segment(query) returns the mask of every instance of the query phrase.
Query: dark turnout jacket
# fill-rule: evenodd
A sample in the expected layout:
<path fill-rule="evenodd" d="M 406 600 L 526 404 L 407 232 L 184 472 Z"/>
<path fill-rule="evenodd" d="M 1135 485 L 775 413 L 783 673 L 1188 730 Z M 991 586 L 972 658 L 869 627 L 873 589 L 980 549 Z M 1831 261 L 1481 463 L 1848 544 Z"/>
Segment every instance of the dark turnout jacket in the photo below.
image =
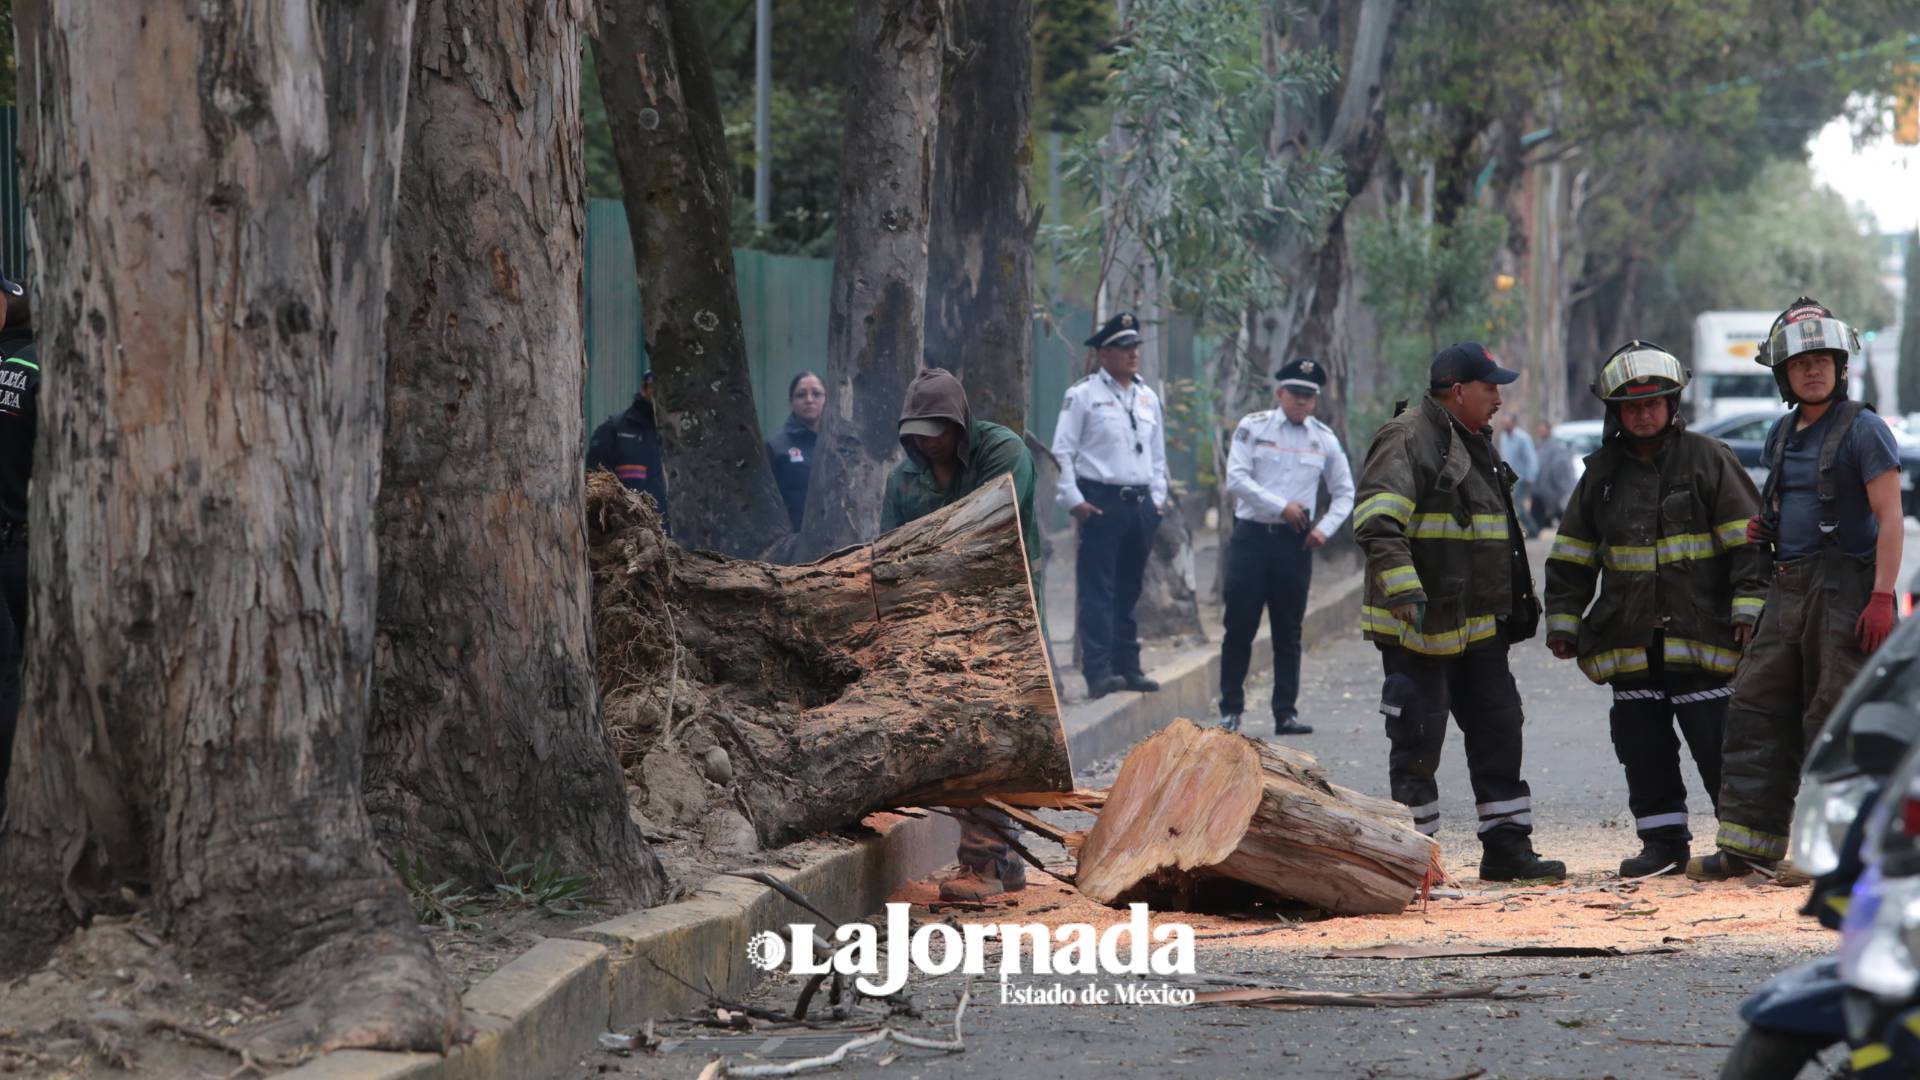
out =
<path fill-rule="evenodd" d="M 1735 622 L 1757 623 L 1768 591 L 1770 563 L 1766 550 L 1747 542 L 1748 520 L 1759 511 L 1759 493 L 1731 450 L 1716 439 L 1682 430 L 1673 432 L 1651 462 L 1641 460 L 1626 437 L 1610 420 L 1607 440 L 1587 460 L 1587 469 L 1572 494 L 1546 565 L 1547 636 L 1576 642 L 1580 669 L 1595 683 L 1645 678 L 1651 664 L 1647 649 L 1661 633 L 1663 667 L 1730 676 L 1740 657 L 1732 630 Z"/>
<path fill-rule="evenodd" d="M 1500 459 L 1489 432 L 1468 433 L 1437 400 L 1424 395 L 1417 407 L 1406 410 L 1381 427 L 1369 449 L 1359 485 L 1353 520 L 1356 540 L 1366 556 L 1366 589 L 1361 626 L 1366 639 L 1429 656 L 1457 656 L 1472 646 L 1502 641 L 1501 621 L 1513 615 L 1518 596 L 1528 605 L 1523 622 L 1530 624 L 1537 613 L 1526 563 L 1515 559 L 1509 500 L 1515 474 Z M 1391 608 L 1409 604 L 1425 604 L 1424 618 L 1417 627 L 1395 617 Z"/>
<path fill-rule="evenodd" d="M 18 526 L 24 526 L 28 519 L 27 500 L 37 422 L 37 394 L 40 381 L 37 351 L 30 330 L 16 328 L 0 329 L 0 520 Z"/>

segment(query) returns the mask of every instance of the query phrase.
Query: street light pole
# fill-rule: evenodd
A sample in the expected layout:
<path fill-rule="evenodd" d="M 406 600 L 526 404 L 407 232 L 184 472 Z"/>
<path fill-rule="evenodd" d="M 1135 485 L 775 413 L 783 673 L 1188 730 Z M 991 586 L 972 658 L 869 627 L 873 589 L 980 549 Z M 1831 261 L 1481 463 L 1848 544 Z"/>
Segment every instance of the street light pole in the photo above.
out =
<path fill-rule="evenodd" d="M 756 63 L 755 138 L 754 213 L 756 226 L 764 228 L 770 224 L 770 176 L 771 154 L 770 123 L 771 63 L 771 0 L 756 0 Z"/>

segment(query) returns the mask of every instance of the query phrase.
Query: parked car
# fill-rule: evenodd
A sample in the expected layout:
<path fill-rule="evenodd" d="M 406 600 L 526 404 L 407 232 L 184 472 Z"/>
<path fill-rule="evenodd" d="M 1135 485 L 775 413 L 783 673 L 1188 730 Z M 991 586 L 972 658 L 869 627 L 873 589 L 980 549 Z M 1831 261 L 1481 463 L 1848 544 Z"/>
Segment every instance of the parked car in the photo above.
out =
<path fill-rule="evenodd" d="M 1763 486 L 1771 467 L 1766 457 L 1765 441 L 1768 430 L 1781 412 L 1750 412 L 1722 419 L 1691 429 L 1717 438 L 1730 447 L 1758 487 Z M 1902 510 L 1905 516 L 1920 517 L 1920 491 L 1916 491 L 1915 480 L 1920 474 L 1920 437 L 1909 433 L 1903 424 L 1889 423 L 1897 445 L 1901 469 Z"/>
<path fill-rule="evenodd" d="M 1574 463 L 1574 475 L 1576 484 L 1585 471 L 1584 458 L 1600 447 L 1604 429 L 1604 421 L 1595 419 L 1565 421 L 1552 428 L 1552 436 L 1567 445 L 1571 450 Z"/>

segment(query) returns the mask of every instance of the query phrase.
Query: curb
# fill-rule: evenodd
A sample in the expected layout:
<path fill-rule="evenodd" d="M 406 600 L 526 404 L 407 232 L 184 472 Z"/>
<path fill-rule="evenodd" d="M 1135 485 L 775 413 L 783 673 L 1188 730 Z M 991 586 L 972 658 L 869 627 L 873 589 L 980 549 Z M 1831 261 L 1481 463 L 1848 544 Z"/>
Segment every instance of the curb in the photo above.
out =
<path fill-rule="evenodd" d="M 1151 695 L 1134 693 L 1118 694 L 1076 708 L 1068 732 L 1070 758 L 1079 769 L 1117 755 L 1179 716 L 1206 718 L 1214 715 L 1219 675 L 1220 648 L 1217 641 L 1187 651 L 1151 672 L 1162 688 Z M 1365 584 L 1364 573 L 1355 573 L 1331 585 L 1320 601 L 1309 606 L 1302 623 L 1302 644 L 1310 650 L 1315 643 L 1352 633 L 1358 622 Z M 1271 670 L 1270 627 L 1264 619 L 1253 644 L 1249 676 Z"/>
<path fill-rule="evenodd" d="M 702 1006 L 707 998 L 660 973 L 660 967 L 698 984 L 708 979 L 721 997 L 742 998 L 761 977 L 746 961 L 746 941 L 761 930 L 784 932 L 789 923 L 815 918 L 770 888 L 738 878 L 716 876 L 685 900 L 628 914 L 544 940 L 467 991 L 462 1000 L 466 1017 L 476 1030 L 473 1041 L 444 1055 L 356 1050 L 335 1051 L 278 1076 L 282 1080 L 474 1080 L 481 1078 L 549 1076 L 573 1070 L 598 1034 Z M 899 883 L 924 877 L 952 861 L 960 830 L 952 819 L 933 813 L 922 819 L 879 815 L 868 822 L 882 832 L 799 869 L 763 868 L 840 921 L 858 920 L 879 909 Z"/>

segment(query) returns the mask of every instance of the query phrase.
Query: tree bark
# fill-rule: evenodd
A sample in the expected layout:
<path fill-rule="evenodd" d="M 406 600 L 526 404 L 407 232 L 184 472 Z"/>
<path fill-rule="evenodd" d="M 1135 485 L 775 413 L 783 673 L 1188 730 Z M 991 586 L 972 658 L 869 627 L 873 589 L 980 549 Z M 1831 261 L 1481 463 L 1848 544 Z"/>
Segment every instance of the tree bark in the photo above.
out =
<path fill-rule="evenodd" d="M 930 362 L 953 372 L 965 384 L 973 416 L 1025 432 L 1028 416 L 1032 338 L 1033 238 L 1038 221 L 1031 204 L 1032 110 L 1032 0 L 950 0 L 950 64 L 940 105 L 934 175 L 924 351 Z"/>
<path fill-rule="evenodd" d="M 52 934 L 148 892 L 155 921 L 204 966 L 258 987 L 286 1012 L 259 1036 L 259 1047 L 445 1049 L 459 1014 L 459 999 L 435 964 L 397 880 L 380 855 L 360 796 L 376 599 L 374 504 L 379 482 L 387 247 L 404 119 L 412 3 L 117 3 L 32 0 L 18 6 L 28 181 L 43 273 L 40 326 L 49 369 L 38 420 L 43 453 L 33 487 L 32 608 L 24 709 L 0 865 L 0 967 L 33 962 Z"/>
<path fill-rule="evenodd" d="M 773 846 L 857 821 L 871 811 L 901 806 L 975 802 L 984 794 L 1071 789 L 1071 771 L 1028 575 L 1010 479 L 1001 480 L 936 513 L 810 565 L 780 566 L 687 552 L 662 540 L 654 514 L 609 476 L 588 480 L 602 686 L 613 731 L 643 806 L 664 826 L 694 827 L 737 806 L 747 807 L 760 843 Z M 713 782 L 668 792 L 672 778 L 697 771 Z"/>
<path fill-rule="evenodd" d="M 841 198 L 829 327 L 828 396 L 809 487 L 799 550 L 814 556 L 875 535 L 888 471 L 902 456 L 896 424 L 907 386 L 922 365 L 934 146 L 946 29 L 940 0 L 857 0 L 849 45 L 850 66 L 841 168 Z"/>
<path fill-rule="evenodd" d="M 1090 834 L 1079 847 L 1076 887 L 1090 898 L 1109 905 L 1146 899 L 1157 907 L 1190 908 L 1196 896 L 1228 884 L 1307 903 L 1335 915 L 1399 913 L 1424 885 L 1444 879 L 1437 842 L 1415 831 L 1404 806 L 1333 785 L 1310 756 L 1274 744 L 1177 720 L 1130 752 Z"/>
<path fill-rule="evenodd" d="M 1353 5 L 1328 2 L 1297 22 L 1268 28 L 1266 47 L 1272 56 L 1284 49 L 1330 48 L 1340 63 L 1341 85 L 1327 100 L 1300 104 L 1278 95 L 1267 147 L 1269 158 L 1293 158 L 1312 148 L 1334 155 L 1343 170 L 1349 200 L 1366 188 L 1385 145 L 1385 82 L 1392 65 L 1394 31 L 1408 7 L 1406 0 L 1362 0 L 1350 23 L 1341 18 Z M 1327 400 L 1317 415 L 1346 443 L 1346 403 L 1350 363 L 1343 349 L 1315 333 L 1316 318 L 1322 330 L 1342 291 L 1351 291 L 1352 267 L 1346 256 L 1345 206 L 1341 207 L 1318 237 L 1293 229 L 1270 247 L 1266 257 L 1284 272 L 1293 288 L 1270 308 L 1250 314 L 1247 328 L 1251 375 L 1264 376 L 1298 353 L 1323 360 L 1330 372 Z M 1233 380 L 1234 395 L 1222 391 L 1222 410 L 1235 416 L 1264 406 L 1264 378 Z"/>
<path fill-rule="evenodd" d="M 387 851 L 422 856 L 434 874 L 490 890 L 508 850 L 599 881 L 595 892 L 625 903 L 656 904 L 666 892 L 665 876 L 629 815 L 622 777 L 600 718 L 589 642 L 590 592 L 582 501 L 584 345 L 582 336 L 583 178 L 579 99 L 580 15 L 562 4 L 525 8 L 515 0 L 425 0 L 419 6 L 387 332 L 387 432 L 377 513 L 381 560 L 373 718 L 369 730 L 366 800 Z"/>
<path fill-rule="evenodd" d="M 685 546 L 737 555 L 758 555 L 790 535 L 789 521 L 774 483 L 753 401 L 731 243 L 733 185 L 713 73 L 692 0 L 600 0 L 600 29 L 593 43 L 638 270 L 646 351 L 652 368 L 675 538 Z"/>

